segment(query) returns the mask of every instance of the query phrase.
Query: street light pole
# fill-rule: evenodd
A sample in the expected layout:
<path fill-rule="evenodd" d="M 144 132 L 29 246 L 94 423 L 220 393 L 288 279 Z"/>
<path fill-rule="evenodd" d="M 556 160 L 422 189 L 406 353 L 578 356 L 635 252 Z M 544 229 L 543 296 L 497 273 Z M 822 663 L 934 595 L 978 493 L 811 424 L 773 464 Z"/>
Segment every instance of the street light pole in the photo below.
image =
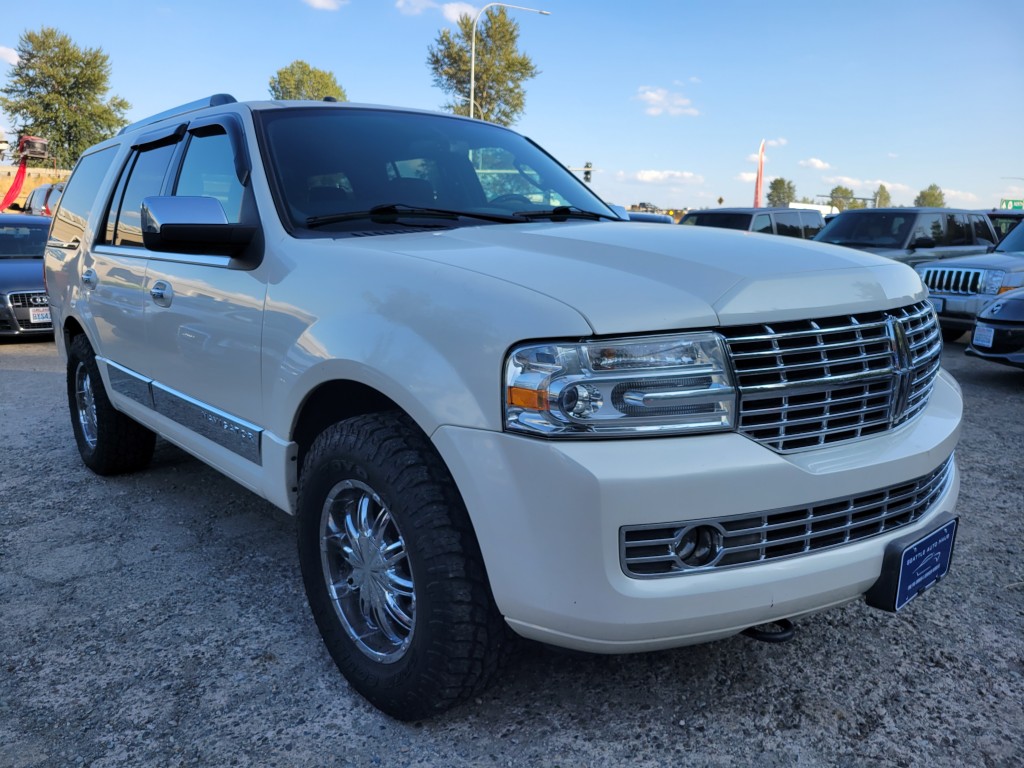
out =
<path fill-rule="evenodd" d="M 541 15 L 551 15 L 550 11 L 542 10 L 514 5 L 502 2 L 490 2 L 483 6 L 477 13 L 473 21 L 471 43 L 471 64 L 470 83 L 469 106 L 469 117 L 474 118 L 475 74 L 475 57 L 476 35 L 477 24 L 480 18 L 486 9 L 492 6 L 501 6 L 509 8 L 537 13 Z"/>

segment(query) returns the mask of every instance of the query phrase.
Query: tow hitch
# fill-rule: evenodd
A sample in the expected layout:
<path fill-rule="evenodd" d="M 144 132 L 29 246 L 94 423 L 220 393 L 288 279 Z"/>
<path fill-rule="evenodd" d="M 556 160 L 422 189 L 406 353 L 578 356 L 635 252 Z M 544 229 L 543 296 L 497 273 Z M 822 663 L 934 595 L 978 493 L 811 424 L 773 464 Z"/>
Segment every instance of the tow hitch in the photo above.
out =
<path fill-rule="evenodd" d="M 741 632 L 745 636 L 762 642 L 773 643 L 780 643 L 788 641 L 794 637 L 795 631 L 795 625 L 790 619 L 782 619 L 776 621 L 747 628 Z"/>

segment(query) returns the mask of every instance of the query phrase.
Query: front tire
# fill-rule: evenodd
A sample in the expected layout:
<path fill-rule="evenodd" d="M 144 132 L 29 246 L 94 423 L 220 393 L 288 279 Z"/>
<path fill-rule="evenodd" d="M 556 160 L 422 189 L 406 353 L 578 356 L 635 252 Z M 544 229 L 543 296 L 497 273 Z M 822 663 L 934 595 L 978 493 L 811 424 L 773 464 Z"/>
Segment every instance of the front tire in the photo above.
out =
<path fill-rule="evenodd" d="M 486 687 L 502 655 L 508 632 L 493 603 L 478 546 L 464 504 L 446 467 L 424 435 L 410 422 L 398 414 L 373 414 L 351 418 L 327 429 L 315 441 L 304 462 L 298 502 L 298 544 L 300 564 L 310 606 L 329 653 L 350 684 L 376 707 L 399 720 L 416 720 L 438 714 Z"/>
<path fill-rule="evenodd" d="M 100 475 L 111 475 L 137 471 L 148 465 L 153 457 L 156 435 L 113 407 L 105 390 L 93 350 L 87 338 L 81 334 L 74 337 L 69 346 L 67 369 L 67 390 L 70 413 L 74 434 L 82 460 L 91 470 Z"/>

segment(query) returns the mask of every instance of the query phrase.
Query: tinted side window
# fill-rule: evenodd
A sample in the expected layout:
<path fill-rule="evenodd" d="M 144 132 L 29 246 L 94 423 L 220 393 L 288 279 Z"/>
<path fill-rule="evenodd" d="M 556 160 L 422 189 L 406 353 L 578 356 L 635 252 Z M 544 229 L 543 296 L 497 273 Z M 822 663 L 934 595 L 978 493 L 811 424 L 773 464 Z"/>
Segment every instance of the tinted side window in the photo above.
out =
<path fill-rule="evenodd" d="M 818 213 L 811 211 L 803 211 L 799 213 L 803 228 L 805 239 L 812 239 L 824 226 L 823 218 Z"/>
<path fill-rule="evenodd" d="M 228 222 L 239 223 L 244 188 L 237 176 L 234 163 L 232 143 L 225 132 L 193 136 L 189 142 L 175 192 L 178 196 L 203 196 L 216 198 L 223 208 Z"/>
<path fill-rule="evenodd" d="M 751 231 L 761 233 L 773 234 L 772 223 L 769 215 L 765 214 L 758 214 L 754 219 L 751 227 Z"/>
<path fill-rule="evenodd" d="M 143 246 L 141 226 L 141 210 L 142 200 L 146 197 L 160 194 L 169 162 L 175 150 L 175 144 L 166 144 L 149 150 L 138 152 L 135 156 L 129 172 L 119 204 L 115 203 L 111 210 L 111 217 L 116 213 L 112 242 L 115 245 Z"/>
<path fill-rule="evenodd" d="M 77 165 L 71 178 L 66 186 L 52 223 L 52 237 L 66 243 L 83 239 L 84 231 L 100 186 L 116 155 L 116 147 L 109 147 L 105 149 L 82 157 Z"/>
<path fill-rule="evenodd" d="M 989 221 L 987 216 L 979 214 L 971 214 L 970 221 L 974 234 L 975 242 L 982 244 L 995 244 L 994 238 Z"/>
<path fill-rule="evenodd" d="M 945 244 L 950 245 L 968 245 L 972 243 L 972 238 L 967 226 L 966 217 L 962 214 L 947 214 L 946 219 L 947 224 L 946 231 L 946 239 Z"/>
<path fill-rule="evenodd" d="M 802 238 L 802 231 L 799 214 L 797 211 L 791 212 L 780 212 L 775 214 L 777 234 L 792 237 Z"/>
<path fill-rule="evenodd" d="M 922 213 L 917 216 L 909 242 L 912 246 L 918 239 L 927 238 L 932 240 L 937 244 L 945 243 L 945 215 L 937 213 Z"/>

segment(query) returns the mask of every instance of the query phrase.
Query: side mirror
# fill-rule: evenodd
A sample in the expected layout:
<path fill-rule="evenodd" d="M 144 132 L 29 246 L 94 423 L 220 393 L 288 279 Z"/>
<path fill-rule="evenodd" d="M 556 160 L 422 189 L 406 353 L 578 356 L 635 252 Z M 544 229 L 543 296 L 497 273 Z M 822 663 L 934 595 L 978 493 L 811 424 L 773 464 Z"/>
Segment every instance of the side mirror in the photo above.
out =
<path fill-rule="evenodd" d="M 237 256 L 250 245 L 258 229 L 253 226 L 229 223 L 218 200 L 212 197 L 192 196 L 174 196 L 170 197 L 147 197 L 142 201 L 141 222 L 144 246 L 148 249 L 159 252 Z"/>
<path fill-rule="evenodd" d="M 922 248 L 933 248 L 937 245 L 934 239 L 930 237 L 918 237 L 909 245 L 910 249 L 914 250 Z"/>

